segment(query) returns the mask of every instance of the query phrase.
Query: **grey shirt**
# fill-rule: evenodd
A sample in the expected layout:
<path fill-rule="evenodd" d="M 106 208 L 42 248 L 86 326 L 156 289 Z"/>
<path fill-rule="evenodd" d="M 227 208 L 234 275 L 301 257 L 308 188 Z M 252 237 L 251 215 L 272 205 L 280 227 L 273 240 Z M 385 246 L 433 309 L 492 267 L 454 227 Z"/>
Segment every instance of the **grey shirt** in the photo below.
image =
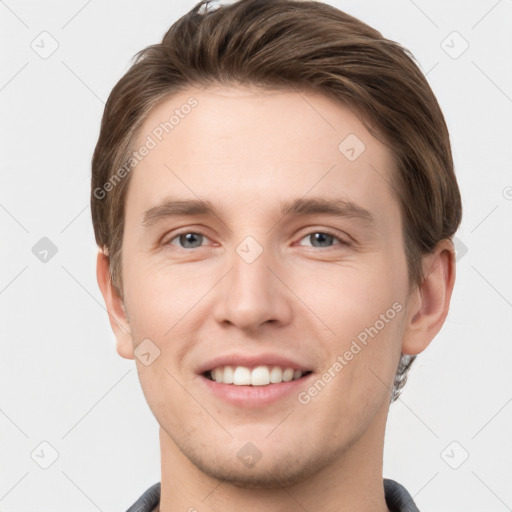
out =
<path fill-rule="evenodd" d="M 419 512 L 412 498 L 406 489 L 398 483 L 389 479 L 384 479 L 384 489 L 386 502 L 390 512 Z M 159 504 L 160 496 L 160 483 L 156 483 L 146 491 L 126 512 L 152 512 L 155 507 Z"/>

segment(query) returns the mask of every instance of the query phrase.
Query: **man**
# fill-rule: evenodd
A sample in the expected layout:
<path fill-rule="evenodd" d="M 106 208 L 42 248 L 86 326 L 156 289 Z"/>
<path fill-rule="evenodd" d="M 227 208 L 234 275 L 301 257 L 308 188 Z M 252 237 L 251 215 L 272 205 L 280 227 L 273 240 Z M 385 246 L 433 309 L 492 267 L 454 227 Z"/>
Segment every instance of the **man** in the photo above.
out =
<path fill-rule="evenodd" d="M 461 202 L 453 168 L 448 132 L 440 108 L 422 73 L 405 50 L 358 20 L 323 3 L 281 0 L 243 0 L 213 9 L 203 2 L 172 26 L 160 44 L 145 48 L 109 96 L 92 165 L 92 215 L 98 246 L 97 276 L 122 358 L 135 358 L 144 394 L 160 426 L 161 482 L 146 491 L 130 511 L 187 511 L 416 511 L 410 493 L 393 480 L 383 480 L 382 465 L 385 425 L 390 402 L 398 396 L 413 358 L 427 347 L 446 319 L 455 277 L 453 238 L 461 219 Z"/>

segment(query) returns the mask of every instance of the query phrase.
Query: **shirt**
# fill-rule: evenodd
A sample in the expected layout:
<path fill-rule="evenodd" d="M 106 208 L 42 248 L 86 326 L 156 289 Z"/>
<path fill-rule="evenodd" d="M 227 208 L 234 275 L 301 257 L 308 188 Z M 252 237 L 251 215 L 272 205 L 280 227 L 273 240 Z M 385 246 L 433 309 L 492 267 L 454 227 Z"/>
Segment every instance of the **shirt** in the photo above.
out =
<path fill-rule="evenodd" d="M 403 486 L 391 479 L 384 479 L 384 487 L 386 503 L 391 512 L 419 512 L 419 511 L 409 493 Z M 155 507 L 159 504 L 160 496 L 160 483 L 156 483 L 148 489 L 143 494 L 126 512 L 152 512 Z"/>

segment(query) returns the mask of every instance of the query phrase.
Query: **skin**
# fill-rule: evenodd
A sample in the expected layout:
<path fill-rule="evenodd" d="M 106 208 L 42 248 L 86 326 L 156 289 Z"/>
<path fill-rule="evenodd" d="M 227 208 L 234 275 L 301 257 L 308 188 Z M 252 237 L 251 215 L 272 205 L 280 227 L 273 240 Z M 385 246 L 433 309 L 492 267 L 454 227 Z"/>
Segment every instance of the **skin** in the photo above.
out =
<path fill-rule="evenodd" d="M 391 389 L 400 354 L 418 354 L 426 348 L 446 319 L 455 276 L 453 243 L 441 241 L 433 253 L 424 258 L 425 279 L 421 287 L 410 291 L 399 207 L 391 188 L 393 161 L 390 151 L 367 131 L 353 111 L 317 93 L 274 91 L 255 88 L 211 86 L 205 90 L 191 88 L 171 97 L 151 111 L 140 132 L 137 146 L 192 95 L 199 103 L 134 169 L 127 196 L 122 257 L 123 300 L 117 295 L 108 275 L 108 259 L 100 250 L 96 273 L 122 358 L 134 358 L 134 348 L 147 337 L 162 351 L 149 367 L 135 359 L 143 391 L 160 427 L 162 474 L 161 511 L 262 511 L 289 512 L 301 509 L 323 511 L 387 511 L 382 484 L 383 443 Z M 307 390 L 350 346 L 353 340 L 398 301 L 402 309 L 307 405 L 299 402 L 295 393 L 260 408 L 237 407 L 206 391 L 196 368 L 219 354 L 272 352 L 306 363 L 315 377 L 300 389 Z M 375 220 L 371 227 L 358 218 L 323 214 L 282 217 L 279 202 L 300 198 L 347 199 L 368 210 Z M 172 196 L 180 200 L 200 198 L 214 203 L 217 215 L 168 217 L 149 227 L 142 226 L 144 212 Z M 352 163 L 337 148 L 348 134 L 355 134 L 367 147 Z M 254 262 L 248 264 L 235 250 L 246 236 L 252 236 L 264 250 Z M 236 453 L 251 441 L 263 456 L 251 469 L 242 464 Z M 191 247 L 175 234 L 199 233 Z M 319 244 L 314 233 L 334 233 Z"/>

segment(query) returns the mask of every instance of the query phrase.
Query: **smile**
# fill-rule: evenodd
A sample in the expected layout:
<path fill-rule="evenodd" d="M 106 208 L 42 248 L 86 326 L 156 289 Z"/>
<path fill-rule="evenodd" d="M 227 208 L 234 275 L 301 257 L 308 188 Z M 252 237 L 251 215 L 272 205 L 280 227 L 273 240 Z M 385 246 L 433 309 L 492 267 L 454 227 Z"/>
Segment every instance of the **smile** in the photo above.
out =
<path fill-rule="evenodd" d="M 237 386 L 264 386 L 297 380 L 307 374 L 312 373 L 308 371 L 304 372 L 300 370 L 288 367 L 272 366 L 263 365 L 251 368 L 244 366 L 236 366 L 226 365 L 217 367 L 209 371 L 206 371 L 203 375 L 210 380 L 223 384 L 231 384 Z"/>

